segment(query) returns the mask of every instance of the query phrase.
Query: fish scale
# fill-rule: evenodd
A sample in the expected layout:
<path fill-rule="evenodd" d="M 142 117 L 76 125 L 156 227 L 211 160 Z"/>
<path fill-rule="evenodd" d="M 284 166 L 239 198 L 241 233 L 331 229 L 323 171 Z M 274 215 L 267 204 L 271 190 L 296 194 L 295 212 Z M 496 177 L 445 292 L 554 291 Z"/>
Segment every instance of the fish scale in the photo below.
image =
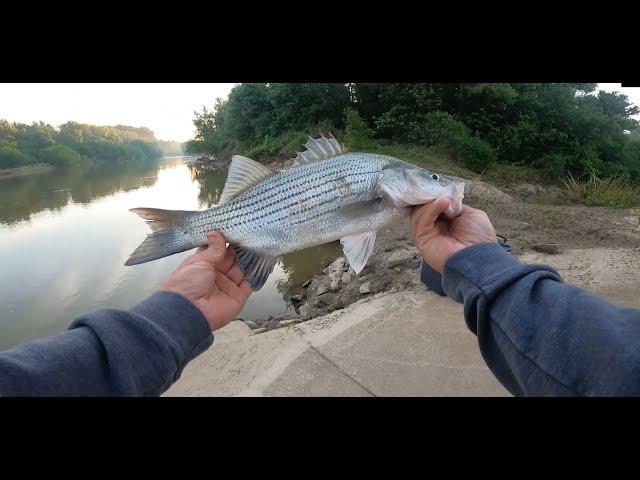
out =
<path fill-rule="evenodd" d="M 388 156 L 365 153 L 346 153 L 334 137 L 315 139 L 310 138 L 304 151 L 295 158 L 293 168 L 276 173 L 249 158 L 234 156 L 230 165 L 227 180 L 218 205 L 204 212 L 192 212 L 139 208 L 131 210 L 146 220 L 153 231 L 128 259 L 126 265 L 142 263 L 207 244 L 207 231 L 220 231 L 235 251 L 237 263 L 254 290 L 260 289 L 273 269 L 277 258 L 287 253 L 340 239 L 348 262 L 357 274 L 362 270 L 373 250 L 377 230 L 409 215 L 410 206 L 428 202 L 444 194 L 454 200 L 445 214 L 458 215 L 462 208 L 463 185 L 419 167 Z"/>
<path fill-rule="evenodd" d="M 296 225 L 301 230 L 309 233 L 294 244 L 310 242 L 310 235 L 318 239 L 319 243 L 326 243 L 325 238 L 330 237 L 335 240 L 343 236 L 344 231 L 326 232 L 329 225 L 333 226 L 337 223 L 321 219 L 335 212 L 343 205 L 374 199 L 373 188 L 382 168 L 387 160 L 381 156 L 353 154 L 343 154 L 329 160 L 279 172 L 257 185 L 248 189 L 230 202 L 196 216 L 191 221 L 193 237 L 206 241 L 206 233 L 214 228 L 221 232 L 230 243 L 241 243 L 249 248 L 275 256 L 287 253 L 292 246 L 283 244 L 282 240 L 291 239 L 291 233 L 286 230 Z M 263 232 L 259 237 L 255 237 L 256 232 Z"/>

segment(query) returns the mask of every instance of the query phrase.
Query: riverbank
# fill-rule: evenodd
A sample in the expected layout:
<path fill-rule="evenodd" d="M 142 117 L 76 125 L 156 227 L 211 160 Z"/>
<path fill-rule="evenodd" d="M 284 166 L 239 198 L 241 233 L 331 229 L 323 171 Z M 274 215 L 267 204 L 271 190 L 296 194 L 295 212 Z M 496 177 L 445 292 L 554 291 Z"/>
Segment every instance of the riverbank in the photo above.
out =
<path fill-rule="evenodd" d="M 615 209 L 600 207 L 548 205 L 540 202 L 553 193 L 551 188 L 533 184 L 516 184 L 507 191 L 481 181 L 467 180 L 465 204 L 486 210 L 500 235 L 506 236 L 516 256 L 545 254 L 551 262 L 556 255 L 587 249 L 606 248 L 613 259 L 618 249 L 640 252 L 640 209 Z M 419 278 L 420 259 L 417 251 L 410 241 L 410 231 L 406 222 L 395 227 L 379 231 L 374 252 L 364 270 L 357 277 L 342 256 L 327 262 L 322 272 L 299 283 L 288 283 L 282 286 L 285 296 L 295 308 L 295 314 L 279 317 L 269 317 L 247 322 L 247 326 L 256 334 L 307 321 L 330 313 L 377 294 L 399 292 L 421 285 Z"/>
<path fill-rule="evenodd" d="M 32 175 L 36 175 L 50 172 L 56 168 L 55 166 L 48 164 L 41 163 L 37 164 L 33 164 L 20 167 L 13 168 L 7 169 L 0 169 L 0 180 L 9 179 Z"/>
<path fill-rule="evenodd" d="M 225 170 L 229 167 L 231 160 L 231 156 L 222 156 L 218 157 L 203 155 L 196 158 L 194 166 L 206 171 L 220 172 Z M 273 157 L 269 158 L 262 158 L 258 161 L 274 171 L 279 171 L 293 166 L 293 160 L 291 159 L 279 157 Z"/>
<path fill-rule="evenodd" d="M 542 184 L 542 179 L 523 167 L 503 166 L 500 170 L 477 175 L 425 149 L 397 146 L 376 146 L 376 153 L 393 155 L 466 182 L 465 203 L 487 211 L 499 234 L 506 236 L 516 256 L 540 251 L 553 255 L 570 250 L 601 247 L 604 241 L 609 248 L 634 248 L 640 245 L 640 209 L 596 207 L 566 204 L 563 189 L 557 185 Z M 278 317 L 271 316 L 246 322 L 248 327 L 256 334 L 299 323 L 343 309 L 360 300 L 377 294 L 403 291 L 419 284 L 420 261 L 417 250 L 411 245 L 409 228 L 406 223 L 378 232 L 374 253 L 363 271 L 357 277 L 342 256 L 328 260 L 322 272 L 311 278 L 289 280 L 280 286 L 285 299 L 294 307 L 296 313 Z M 275 171 L 291 167 L 292 159 L 265 159 L 264 164 Z"/>

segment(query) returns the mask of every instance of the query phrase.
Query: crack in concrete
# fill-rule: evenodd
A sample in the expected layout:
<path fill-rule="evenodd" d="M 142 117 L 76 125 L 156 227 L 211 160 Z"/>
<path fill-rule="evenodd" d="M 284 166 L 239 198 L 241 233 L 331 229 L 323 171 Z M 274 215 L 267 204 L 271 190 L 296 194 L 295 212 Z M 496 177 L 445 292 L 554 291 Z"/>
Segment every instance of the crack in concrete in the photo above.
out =
<path fill-rule="evenodd" d="M 335 368 L 339 372 L 347 377 L 374 398 L 378 396 L 355 378 L 351 375 L 345 371 L 339 366 L 330 358 L 325 355 L 313 345 L 309 343 L 309 347 Z"/>

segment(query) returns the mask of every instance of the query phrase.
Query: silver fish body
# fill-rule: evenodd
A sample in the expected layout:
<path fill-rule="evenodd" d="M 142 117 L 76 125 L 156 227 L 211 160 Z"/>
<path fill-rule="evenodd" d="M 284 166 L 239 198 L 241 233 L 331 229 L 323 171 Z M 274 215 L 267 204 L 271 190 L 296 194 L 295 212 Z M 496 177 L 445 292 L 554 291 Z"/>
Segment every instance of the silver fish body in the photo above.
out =
<path fill-rule="evenodd" d="M 309 164 L 279 172 L 247 190 L 229 202 L 194 215 L 189 222 L 189 234 L 196 246 L 206 242 L 206 232 L 214 230 L 221 232 L 230 243 L 240 245 L 275 257 L 312 246 L 334 241 L 352 234 L 376 230 L 409 214 L 409 207 L 395 207 L 389 202 L 372 202 L 378 198 L 375 188 L 383 167 L 387 164 L 390 157 L 368 154 L 349 153 L 334 157 L 329 160 Z M 344 207 L 355 206 L 352 211 Z"/>
<path fill-rule="evenodd" d="M 347 259 L 357 273 L 363 268 L 372 251 L 377 230 L 409 215 L 412 206 L 430 201 L 442 195 L 453 198 L 448 216 L 456 216 L 462 209 L 463 185 L 430 171 L 388 156 L 365 153 L 344 153 L 337 141 L 323 138 L 324 143 L 309 139 L 307 153 L 298 155 L 301 165 L 276 173 L 245 157 L 234 157 L 220 205 L 201 212 L 170 211 L 153 209 L 132 209 L 148 222 L 153 231 L 131 256 L 126 265 L 142 263 L 206 244 L 208 231 L 219 231 L 235 249 L 239 266 L 256 291 L 262 287 L 279 256 L 309 247 L 341 239 Z"/>

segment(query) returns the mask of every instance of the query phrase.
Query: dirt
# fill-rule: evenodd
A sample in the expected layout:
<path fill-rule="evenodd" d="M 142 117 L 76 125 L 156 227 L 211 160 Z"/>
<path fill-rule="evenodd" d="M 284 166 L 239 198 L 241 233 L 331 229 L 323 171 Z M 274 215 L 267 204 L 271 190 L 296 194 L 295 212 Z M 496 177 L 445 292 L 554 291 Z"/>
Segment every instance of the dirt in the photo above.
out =
<path fill-rule="evenodd" d="M 600 207 L 553 205 L 542 203 L 550 193 L 550 189 L 537 185 L 516 185 L 509 189 L 503 189 L 478 181 L 469 181 L 466 187 L 465 204 L 486 210 L 499 234 L 505 237 L 512 248 L 512 253 L 526 263 L 544 263 L 555 267 L 566 281 L 588 289 L 595 293 L 627 305 L 637 305 L 637 286 L 640 282 L 640 209 L 615 209 Z M 379 231 L 374 252 L 364 270 L 356 277 L 342 257 L 326 267 L 322 273 L 300 285 L 289 285 L 289 290 L 295 293 L 291 299 L 298 315 L 276 318 L 271 317 L 254 322 L 255 334 L 294 323 L 298 323 L 342 309 L 359 300 L 383 292 L 401 291 L 412 288 L 420 283 L 420 261 L 417 250 L 411 244 L 408 222 L 394 227 Z"/>

